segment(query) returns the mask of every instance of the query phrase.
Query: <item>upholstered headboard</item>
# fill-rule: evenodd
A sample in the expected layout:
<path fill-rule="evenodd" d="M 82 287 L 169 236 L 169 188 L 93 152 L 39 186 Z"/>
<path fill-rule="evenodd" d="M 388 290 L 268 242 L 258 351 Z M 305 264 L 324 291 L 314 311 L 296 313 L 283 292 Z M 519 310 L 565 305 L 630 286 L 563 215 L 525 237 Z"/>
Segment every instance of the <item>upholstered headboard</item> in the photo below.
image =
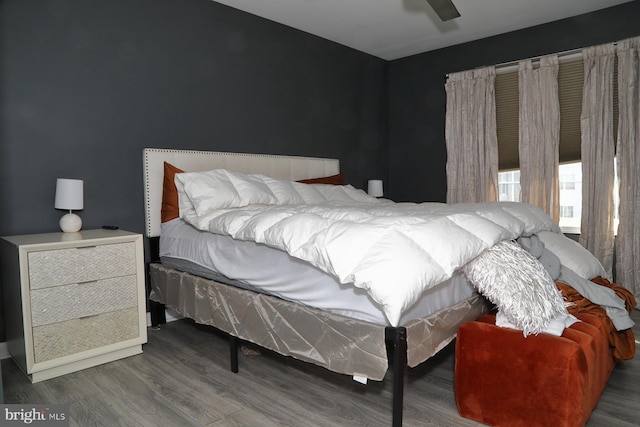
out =
<path fill-rule="evenodd" d="M 215 169 L 226 169 L 244 173 L 257 173 L 267 175 L 278 179 L 299 180 L 331 176 L 339 173 L 339 161 L 335 159 L 274 155 L 184 150 L 145 148 L 143 152 L 146 237 L 156 237 L 160 235 L 162 194 L 165 161 L 185 171 L 194 172 Z"/>

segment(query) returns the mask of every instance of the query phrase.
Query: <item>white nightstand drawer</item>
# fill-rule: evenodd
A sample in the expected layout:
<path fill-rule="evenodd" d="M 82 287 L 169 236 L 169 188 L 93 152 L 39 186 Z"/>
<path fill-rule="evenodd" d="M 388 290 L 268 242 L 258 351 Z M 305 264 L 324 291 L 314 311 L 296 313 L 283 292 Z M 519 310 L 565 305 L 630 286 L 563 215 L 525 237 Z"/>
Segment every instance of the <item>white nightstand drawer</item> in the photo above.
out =
<path fill-rule="evenodd" d="M 35 363 L 42 362 L 85 351 L 140 337 L 140 332 L 138 328 L 138 310 L 136 306 L 128 309 L 41 326 L 33 328 L 33 339 Z"/>
<path fill-rule="evenodd" d="M 89 282 L 32 290 L 31 297 L 32 326 L 36 327 L 83 317 L 95 315 L 138 306 L 137 279 L 136 275 L 130 275 Z"/>
<path fill-rule="evenodd" d="M 136 261 L 135 244 L 132 242 L 122 243 L 33 252 L 28 253 L 30 289 L 37 289 L 55 286 L 103 279 L 118 276 L 136 274 Z"/>

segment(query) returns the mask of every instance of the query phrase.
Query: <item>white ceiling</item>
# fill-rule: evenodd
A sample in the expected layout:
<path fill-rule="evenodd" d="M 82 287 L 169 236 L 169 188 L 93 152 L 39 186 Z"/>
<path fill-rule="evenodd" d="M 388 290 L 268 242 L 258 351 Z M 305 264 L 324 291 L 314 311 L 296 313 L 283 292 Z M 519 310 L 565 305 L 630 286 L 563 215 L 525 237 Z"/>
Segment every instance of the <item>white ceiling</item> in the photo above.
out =
<path fill-rule="evenodd" d="M 218 2 L 324 38 L 387 60 L 395 59 L 557 20 L 625 3 L 630 0 L 453 0 L 462 17 L 442 23 L 425 0 L 213 0 Z"/>

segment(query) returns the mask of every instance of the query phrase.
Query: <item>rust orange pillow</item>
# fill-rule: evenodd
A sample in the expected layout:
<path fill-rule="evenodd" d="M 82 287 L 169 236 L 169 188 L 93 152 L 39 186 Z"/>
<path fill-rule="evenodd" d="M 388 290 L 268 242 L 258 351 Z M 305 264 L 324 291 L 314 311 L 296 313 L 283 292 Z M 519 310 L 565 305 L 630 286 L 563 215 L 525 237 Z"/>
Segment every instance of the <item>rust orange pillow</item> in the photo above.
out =
<path fill-rule="evenodd" d="M 338 173 L 338 174 L 326 177 L 307 179 L 297 181 L 297 182 L 309 184 L 326 184 L 339 185 L 343 185 L 343 173 Z"/>
<path fill-rule="evenodd" d="M 179 207 L 177 190 L 174 182 L 175 174 L 184 172 L 184 171 L 164 161 L 164 169 L 163 192 L 161 208 L 161 222 L 164 223 L 179 217 Z"/>

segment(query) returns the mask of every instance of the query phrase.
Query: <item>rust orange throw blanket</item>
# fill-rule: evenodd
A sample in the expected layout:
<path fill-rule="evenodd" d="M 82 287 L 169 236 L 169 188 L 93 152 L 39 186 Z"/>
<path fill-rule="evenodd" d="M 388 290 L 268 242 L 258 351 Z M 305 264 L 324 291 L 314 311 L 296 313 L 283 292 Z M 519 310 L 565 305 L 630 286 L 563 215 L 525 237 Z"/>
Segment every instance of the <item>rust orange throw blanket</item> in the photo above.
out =
<path fill-rule="evenodd" d="M 573 315 L 580 313 L 588 313 L 597 316 L 605 325 L 609 332 L 608 339 L 614 358 L 618 360 L 628 360 L 633 358 L 636 350 L 635 339 L 631 329 L 621 331 L 617 331 L 613 324 L 602 307 L 593 303 L 567 284 L 563 282 L 557 281 L 556 284 L 562 293 L 567 302 L 574 303 L 566 309 Z M 625 301 L 627 311 L 630 313 L 636 305 L 636 301 L 632 293 L 621 286 L 601 277 L 597 277 L 591 280 L 596 284 L 610 288 L 621 298 Z"/>

